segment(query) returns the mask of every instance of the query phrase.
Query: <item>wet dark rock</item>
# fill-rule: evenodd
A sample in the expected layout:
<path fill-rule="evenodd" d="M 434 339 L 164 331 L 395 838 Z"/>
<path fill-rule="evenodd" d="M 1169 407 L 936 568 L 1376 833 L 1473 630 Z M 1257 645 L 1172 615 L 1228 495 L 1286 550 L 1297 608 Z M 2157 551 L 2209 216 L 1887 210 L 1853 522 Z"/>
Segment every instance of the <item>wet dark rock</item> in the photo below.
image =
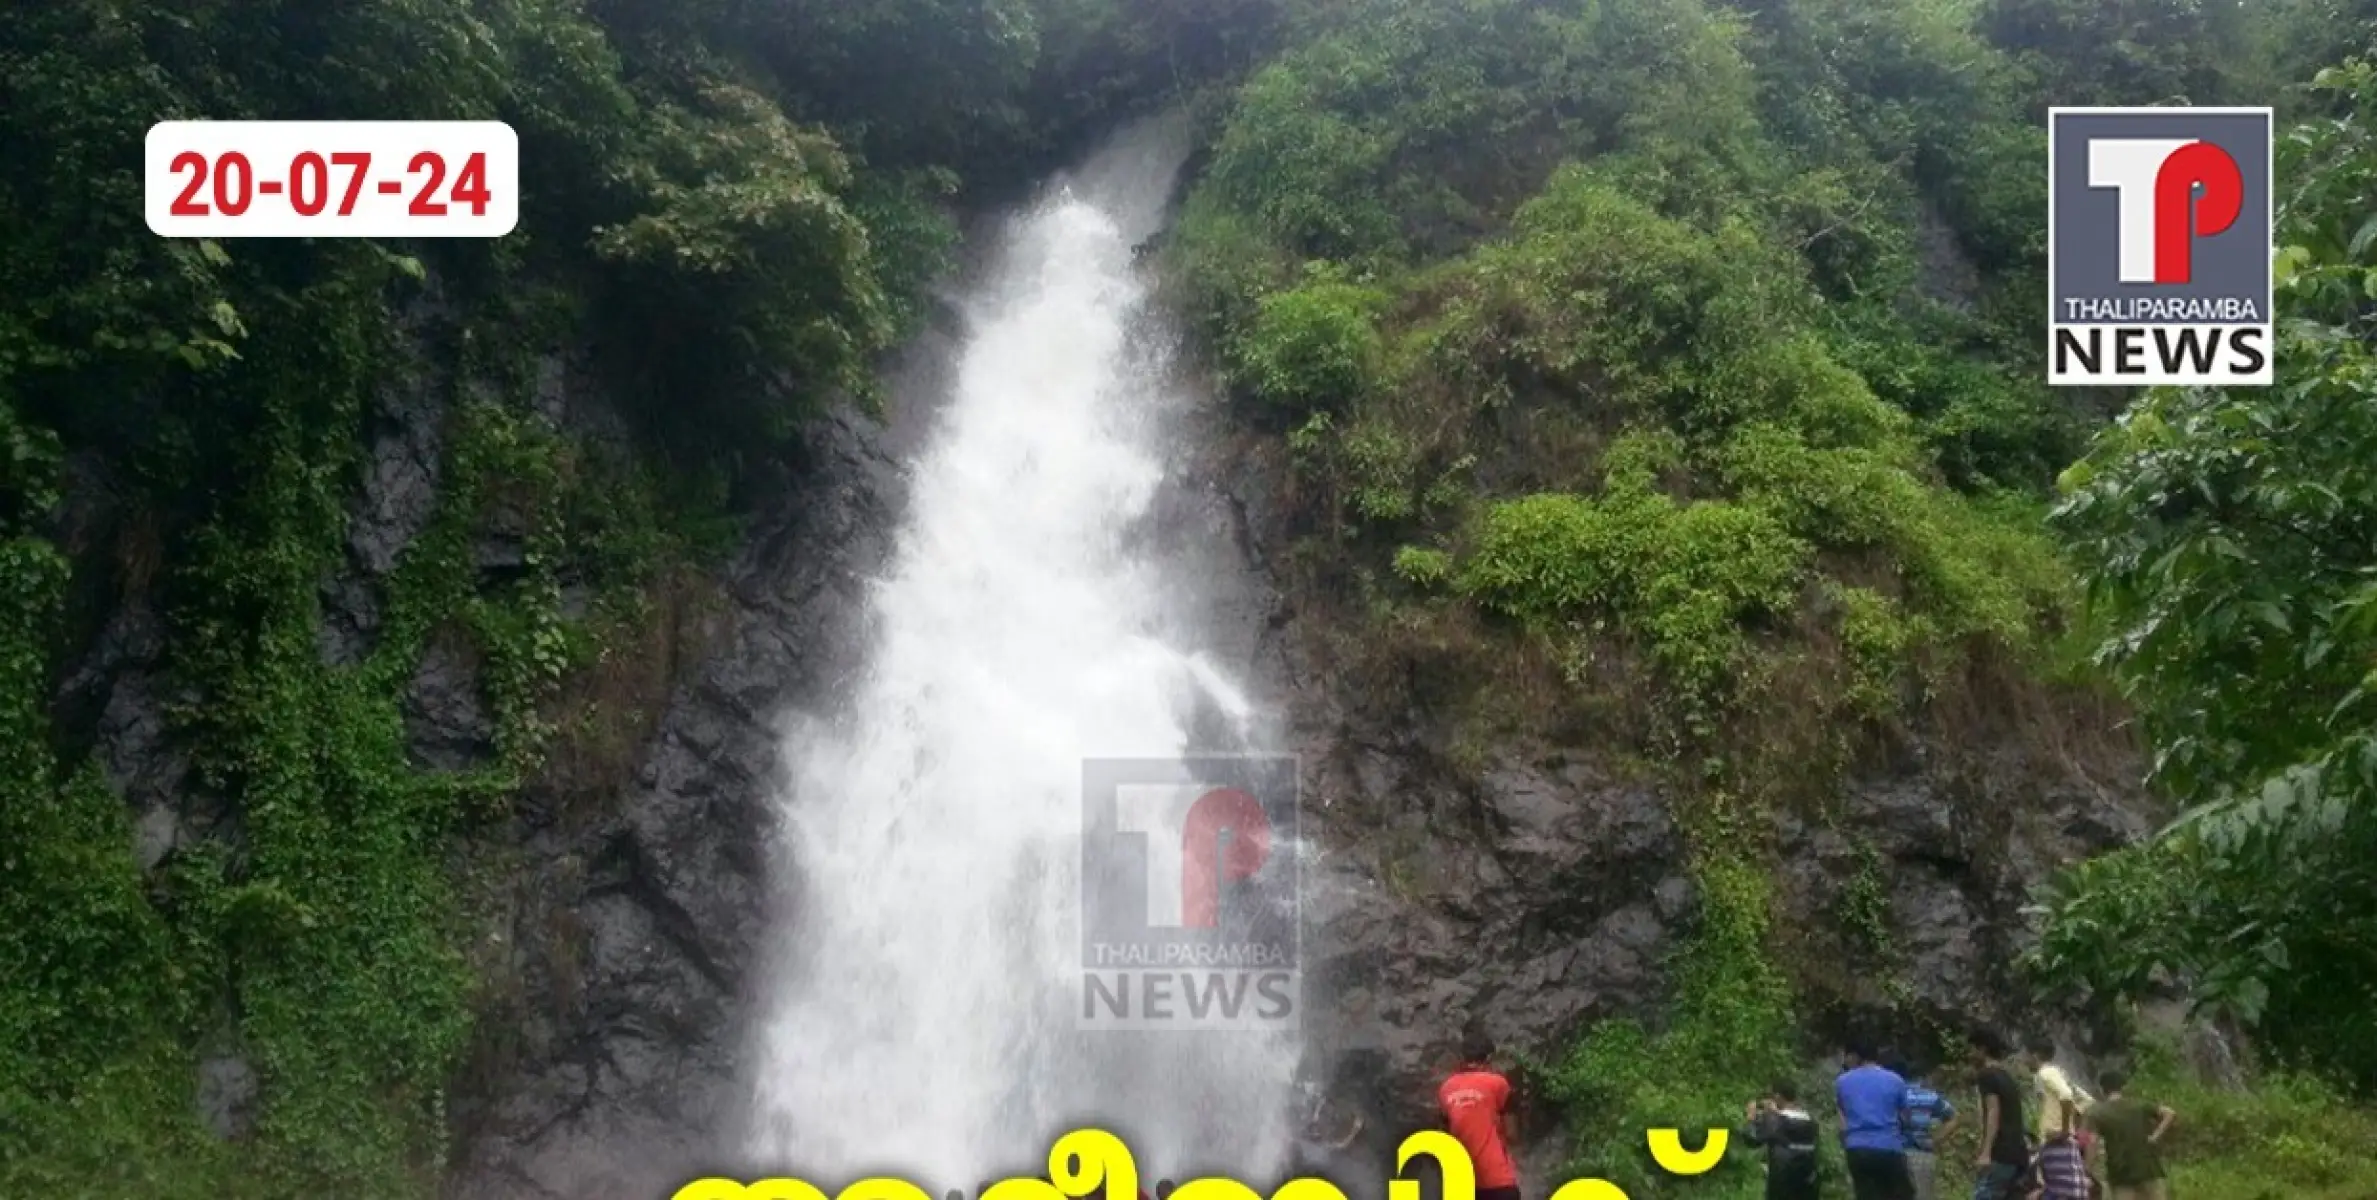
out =
<path fill-rule="evenodd" d="M 1594 765 L 1594 746 L 1501 745 L 1481 764 L 1454 767 L 1428 713 L 1381 713 L 1318 648 L 1327 643 L 1280 594 L 1269 568 L 1290 540 L 1276 466 L 1258 454 L 1224 455 L 1206 473 L 1223 481 L 1237 527 L 1225 541 L 1235 559 L 1209 558 L 1200 577 L 1220 595 L 1260 594 L 1264 604 L 1217 604 L 1221 638 L 1278 709 L 1305 764 L 1306 834 L 1323 840 L 1322 864 L 1306 876 L 1307 1072 L 1334 1101 L 1366 1112 L 1387 1156 L 1399 1134 L 1431 1124 L 1433 1083 L 1472 1022 L 1512 1049 L 1555 1056 L 1596 1019 L 1659 1014 L 1667 958 L 1696 921 L 1698 898 L 1666 795 Z M 1912 987 L 1917 1008 L 1949 1022 L 2039 1020 L 2008 1009 L 2012 964 L 2030 932 L 2021 911 L 2031 886 L 2064 863 L 2147 835 L 2151 808 L 2135 790 L 2101 786 L 2058 750 L 1992 734 L 1966 746 L 1916 744 L 1849 782 L 1830 819 L 1787 813 L 1776 822 L 1778 924 L 1809 959 L 1786 966 L 1819 986 L 1809 1017 L 1821 1034 L 1884 1021 L 1892 1010 L 1877 981 L 1896 969 Z M 1840 890 L 1874 862 L 1894 968 L 1856 957 L 1862 952 L 1813 932 L 1834 929 Z M 1526 1161 L 1548 1167 L 1558 1151 L 1549 1141 L 1526 1148 Z"/>
<path fill-rule="evenodd" d="M 430 520 L 438 503 L 443 460 L 445 404 L 432 373 L 418 370 L 394 376 L 379 392 L 358 500 L 350 519 L 347 544 L 356 564 L 371 576 L 383 576 L 394 569 L 403 552 Z"/>
<path fill-rule="evenodd" d="M 662 1195 L 701 1173 L 731 1173 L 731 1148 L 720 1143 L 739 1100 L 736 1072 L 751 992 L 746 977 L 764 939 L 771 904 L 766 854 L 780 769 L 779 714 L 835 685 L 859 664 L 865 580 L 888 554 L 899 497 L 899 472 L 872 422 L 839 414 L 818 423 L 794 473 L 799 482 L 754 523 L 744 551 L 719 581 L 729 602 L 710 651 L 679 687 L 636 766 L 605 809 L 526 828 L 503 955 L 518 1001 L 500 1013 L 515 1052 L 458 1098 L 462 1151 L 447 1194 L 457 1200 L 586 1195 Z"/>
<path fill-rule="evenodd" d="M 107 787 L 123 798 L 130 816 L 135 859 L 144 872 L 153 872 L 222 823 L 226 811 L 218 799 L 195 788 L 190 753 L 170 721 L 171 706 L 193 699 L 175 689 L 162 670 L 166 630 L 151 604 L 142 597 L 126 603 L 105 624 L 82 663 L 68 675 L 61 688 L 60 708 L 96 711 L 87 728 L 91 757 Z"/>
<path fill-rule="evenodd" d="M 336 666 L 355 666 L 371 653 L 382 618 L 378 587 L 368 578 L 353 574 L 342 574 L 323 585 L 321 590 L 323 619 L 317 630 L 317 645 L 323 662 Z"/>
<path fill-rule="evenodd" d="M 1927 206 L 1920 214 L 1916 229 L 1917 250 L 1924 267 L 1919 284 L 1919 291 L 1925 298 L 1965 311 L 1973 310 L 1984 289 L 1981 273 L 1958 239 L 1954 228 L 1937 212 Z"/>
<path fill-rule="evenodd" d="M 258 1078 L 252 1067 L 243 1059 L 235 1057 L 216 1057 L 200 1062 L 197 1075 L 197 1102 L 203 1122 L 216 1137 L 225 1140 L 243 1140 L 253 1131 L 259 1090 Z"/>
<path fill-rule="evenodd" d="M 357 665 L 372 652 L 380 628 L 382 585 L 434 514 L 439 503 L 447 412 L 445 374 L 429 365 L 432 338 L 426 331 L 446 313 L 433 285 L 430 294 L 403 309 L 398 323 L 413 336 L 397 338 L 394 344 L 410 354 L 377 388 L 365 432 L 367 441 L 359 484 L 348 511 L 346 568 L 322 584 L 323 619 L 317 635 L 324 662 L 341 666 Z"/>
<path fill-rule="evenodd" d="M 477 657 L 460 638 L 448 636 L 434 640 L 424 652 L 402 703 L 409 753 L 414 761 L 437 770 L 459 771 L 483 764 L 494 753 L 495 725 L 483 694 Z"/>
<path fill-rule="evenodd" d="M 1349 844 L 1319 890 L 1348 900 L 1306 910 L 1312 974 L 1307 1042 L 1318 1064 L 1349 1053 L 1362 1063 L 1356 1078 L 1322 1065 L 1330 1094 L 1400 1128 L 1428 1120 L 1429 1081 L 1470 1021 L 1511 1045 L 1541 1047 L 1587 1018 L 1635 1010 L 1656 995 L 1659 963 L 1676 934 L 1674 865 L 1682 859 L 1676 831 L 1655 794 L 1578 766 L 1513 754 L 1491 767 L 1474 794 L 1396 773 L 1372 753 L 1341 764 L 1322 754 L 1312 772 L 1338 805 L 1357 812 L 1380 812 L 1435 791 L 1439 809 L 1425 822 L 1365 834 L 1354 821 L 1329 824 L 1328 838 Z M 1671 900 L 1666 914 L 1652 901 L 1664 887 Z"/>
<path fill-rule="evenodd" d="M 521 533 L 505 531 L 478 540 L 472 547 L 472 559 L 482 587 L 497 587 L 525 576 L 527 568 L 527 538 Z"/>

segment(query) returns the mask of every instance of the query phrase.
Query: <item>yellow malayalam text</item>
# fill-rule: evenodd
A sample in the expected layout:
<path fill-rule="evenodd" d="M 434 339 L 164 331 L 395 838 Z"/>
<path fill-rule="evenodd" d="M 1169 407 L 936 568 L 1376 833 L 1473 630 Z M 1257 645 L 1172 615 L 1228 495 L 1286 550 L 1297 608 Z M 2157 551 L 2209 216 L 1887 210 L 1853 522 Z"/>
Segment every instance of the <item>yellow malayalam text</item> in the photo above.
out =
<path fill-rule="evenodd" d="M 1119 1137 L 1098 1129 L 1082 1129 L 1063 1136 L 1049 1150 L 1046 1178 L 1017 1178 L 998 1182 L 974 1200 L 1141 1200 L 1140 1176 L 1131 1152 Z M 777 1178 L 746 1182 L 722 1178 L 704 1178 L 681 1187 L 670 1200 L 937 1200 L 921 1186 L 898 1178 L 880 1177 L 854 1182 L 830 1198 L 817 1186 L 797 1179 Z M 1422 1200 L 1420 1183 L 1407 1177 L 1416 1158 L 1433 1159 L 1443 1179 L 1440 1200 L 1478 1200 L 1473 1162 L 1459 1141 L 1444 1131 L 1423 1131 L 1406 1138 L 1396 1151 L 1396 1177 L 1389 1182 L 1387 1200 Z M 1244 1182 L 1220 1177 L 1184 1181 L 1173 1191 L 1173 1200 L 1349 1200 L 1341 1190 L 1325 1180 L 1304 1177 L 1286 1182 L 1266 1197 Z M 1683 1130 L 1662 1128 L 1645 1131 L 1648 1149 L 1656 1165 L 1671 1175 L 1694 1176 L 1712 1171 L 1724 1158 L 1729 1139 L 1726 1129 L 1707 1129 L 1698 1150 L 1685 1149 Z M 1604 1179 L 1579 1179 L 1562 1184 L 1548 1200 L 1631 1200 L 1625 1191 Z"/>

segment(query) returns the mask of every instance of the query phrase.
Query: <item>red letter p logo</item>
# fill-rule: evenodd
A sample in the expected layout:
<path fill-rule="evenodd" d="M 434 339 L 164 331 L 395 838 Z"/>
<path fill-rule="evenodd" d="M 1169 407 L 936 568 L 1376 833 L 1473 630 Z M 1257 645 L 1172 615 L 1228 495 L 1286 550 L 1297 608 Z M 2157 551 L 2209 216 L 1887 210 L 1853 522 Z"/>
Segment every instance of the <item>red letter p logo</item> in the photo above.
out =
<path fill-rule="evenodd" d="M 2242 173 L 2232 155 L 2211 142 L 2164 139 L 2098 139 L 2089 143 L 2089 185 L 2117 189 L 2119 208 L 2119 279 L 2125 283 L 2186 284 L 2192 279 L 2192 247 L 2196 238 L 2216 236 L 2230 228 L 2240 215 L 2244 193 Z"/>

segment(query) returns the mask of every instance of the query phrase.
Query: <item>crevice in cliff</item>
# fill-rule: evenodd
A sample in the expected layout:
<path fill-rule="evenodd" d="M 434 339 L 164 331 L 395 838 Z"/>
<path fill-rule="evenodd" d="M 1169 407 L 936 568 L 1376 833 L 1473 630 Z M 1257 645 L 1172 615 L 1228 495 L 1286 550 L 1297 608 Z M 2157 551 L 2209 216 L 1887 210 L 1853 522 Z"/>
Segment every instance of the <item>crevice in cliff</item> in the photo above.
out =
<path fill-rule="evenodd" d="M 669 896 L 670 885 L 659 876 L 659 869 L 634 832 L 624 830 L 608 838 L 593 867 L 597 876 L 616 875 L 611 881 L 592 883 L 584 894 L 589 900 L 615 894 L 627 897 L 652 917 L 654 928 L 675 947 L 678 953 L 722 995 L 738 995 L 737 973 L 725 967 L 706 942 L 694 917 Z"/>

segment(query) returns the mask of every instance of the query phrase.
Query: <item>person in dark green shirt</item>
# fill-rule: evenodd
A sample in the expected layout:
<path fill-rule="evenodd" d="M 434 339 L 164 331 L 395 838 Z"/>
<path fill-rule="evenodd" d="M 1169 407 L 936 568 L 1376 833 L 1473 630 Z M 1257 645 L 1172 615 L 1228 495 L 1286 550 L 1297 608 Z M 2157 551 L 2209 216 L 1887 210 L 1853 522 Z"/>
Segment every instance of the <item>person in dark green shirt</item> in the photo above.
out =
<path fill-rule="evenodd" d="M 2084 1115 L 2085 1124 L 2098 1135 L 2110 1200 L 2167 1200 L 2166 1176 L 2159 1152 L 2159 1142 L 2175 1120 L 2176 1112 L 2165 1106 L 2149 1106 L 2123 1094 L 2127 1079 L 2119 1072 L 2107 1072 L 2101 1079 L 2106 1095 Z"/>

